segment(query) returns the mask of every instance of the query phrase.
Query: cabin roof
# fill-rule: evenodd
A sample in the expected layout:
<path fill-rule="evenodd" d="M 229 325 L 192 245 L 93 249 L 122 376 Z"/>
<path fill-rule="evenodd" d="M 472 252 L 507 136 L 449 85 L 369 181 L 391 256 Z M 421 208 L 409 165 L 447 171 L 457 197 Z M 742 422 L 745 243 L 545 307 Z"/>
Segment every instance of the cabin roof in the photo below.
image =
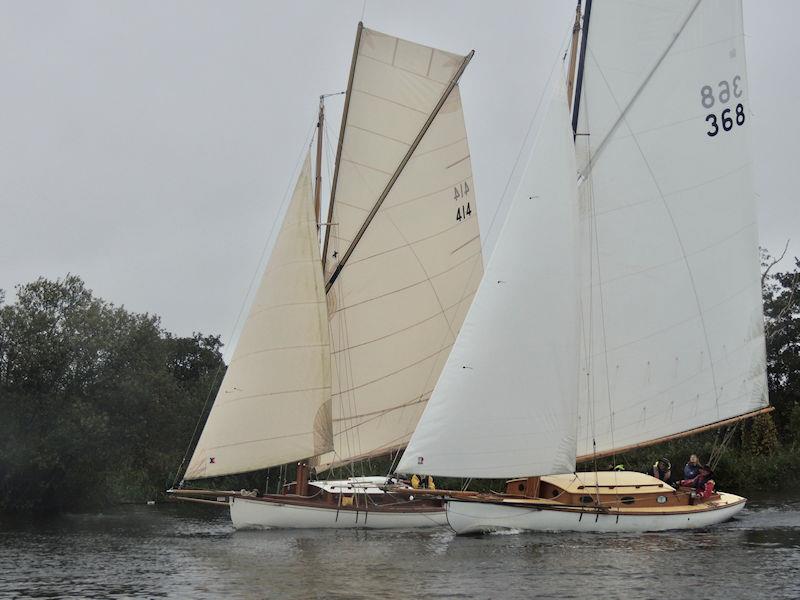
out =
<path fill-rule="evenodd" d="M 599 472 L 580 472 L 572 474 L 563 474 L 542 476 L 541 480 L 559 487 L 570 493 L 586 493 L 586 491 L 595 492 L 596 486 L 600 487 L 600 493 L 610 490 L 618 490 L 622 488 L 630 490 L 661 492 L 674 490 L 670 485 L 652 476 L 642 473 L 631 471 L 603 471 Z"/>

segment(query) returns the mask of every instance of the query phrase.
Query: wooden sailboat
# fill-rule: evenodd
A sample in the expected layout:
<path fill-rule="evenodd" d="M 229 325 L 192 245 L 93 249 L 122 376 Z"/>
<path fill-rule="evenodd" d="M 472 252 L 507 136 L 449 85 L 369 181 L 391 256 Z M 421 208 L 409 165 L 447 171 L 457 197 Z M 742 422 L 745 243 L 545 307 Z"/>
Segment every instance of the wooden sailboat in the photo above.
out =
<path fill-rule="evenodd" d="M 741 3 L 736 0 L 676 0 L 642 3 L 612 0 L 587 0 L 571 119 L 563 83 L 554 90 L 545 123 L 472 306 L 432 396 L 399 465 L 398 472 L 474 478 L 509 478 L 505 493 L 444 492 L 449 525 L 459 533 L 499 530 L 647 531 L 701 527 L 724 521 L 745 507 L 745 498 L 719 492 L 702 501 L 649 475 L 626 472 L 576 472 L 576 464 L 737 421 L 769 410 L 754 197 L 750 175 L 748 99 Z"/>
<path fill-rule="evenodd" d="M 311 157 L 306 158 L 255 299 L 227 371 L 183 478 L 186 482 L 298 462 L 298 479 L 275 494 L 254 494 L 191 489 L 171 490 L 176 497 L 229 505 L 235 527 L 423 527 L 444 523 L 444 509 L 439 499 L 402 497 L 384 490 L 388 477 L 356 477 L 332 481 L 309 481 L 310 467 L 320 472 L 396 451 L 407 443 L 448 355 L 481 277 L 483 269 L 471 166 L 458 82 L 472 55 L 456 55 L 358 26 L 346 96 L 327 219 L 320 223 L 322 142 L 324 107 L 321 99 L 317 136 L 316 184 L 312 190 Z"/>

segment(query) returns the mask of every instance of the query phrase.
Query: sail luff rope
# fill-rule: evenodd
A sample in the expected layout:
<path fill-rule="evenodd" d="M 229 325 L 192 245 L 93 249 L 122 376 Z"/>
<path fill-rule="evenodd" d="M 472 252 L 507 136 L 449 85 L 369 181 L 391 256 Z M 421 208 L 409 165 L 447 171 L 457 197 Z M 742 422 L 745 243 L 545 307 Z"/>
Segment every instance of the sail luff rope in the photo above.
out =
<path fill-rule="evenodd" d="M 273 222 L 262 249 L 259 260 L 251 278 L 249 285 L 241 304 L 228 339 L 232 341 L 237 330 L 243 314 L 248 305 L 248 301 L 254 285 L 262 271 L 261 267 L 276 231 L 278 222 L 282 222 L 281 216 L 283 214 L 293 188 L 296 183 L 299 167 L 307 150 L 313 142 L 313 133 L 318 119 L 317 108 L 315 110 L 313 121 L 307 133 L 301 152 L 296 161 L 286 189 L 278 209 L 276 218 Z M 182 482 L 183 471 L 189 452 L 192 448 L 201 422 L 208 406 L 209 401 L 217 379 L 221 371 L 223 362 L 221 360 L 209 384 L 206 397 L 183 456 L 172 483 L 173 488 L 178 484 L 179 478 Z"/>

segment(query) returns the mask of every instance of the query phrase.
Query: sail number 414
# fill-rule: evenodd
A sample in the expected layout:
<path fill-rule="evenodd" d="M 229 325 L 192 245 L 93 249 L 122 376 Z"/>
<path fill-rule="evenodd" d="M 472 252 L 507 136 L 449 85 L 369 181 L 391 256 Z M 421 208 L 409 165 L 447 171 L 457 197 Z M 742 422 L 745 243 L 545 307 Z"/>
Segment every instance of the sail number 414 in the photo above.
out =
<path fill-rule="evenodd" d="M 453 187 L 454 189 L 454 200 L 460 205 L 457 206 L 456 221 L 459 222 L 471 216 L 472 212 L 468 198 L 470 191 L 469 184 L 465 181 Z"/>
<path fill-rule="evenodd" d="M 729 82 L 725 80 L 718 82 L 716 91 L 711 85 L 703 85 L 700 90 L 701 104 L 706 109 L 711 109 L 718 103 L 723 106 L 728 104 L 733 98 L 737 100 L 743 96 L 743 90 L 741 84 L 741 77 L 737 75 Z M 738 102 L 734 108 L 727 106 L 719 113 L 719 118 L 715 112 L 707 115 L 705 120 L 710 128 L 705 133 L 710 137 L 715 137 L 721 130 L 727 132 L 733 129 L 734 123 L 738 126 L 742 126 L 746 119 L 744 106 L 742 102 Z"/>

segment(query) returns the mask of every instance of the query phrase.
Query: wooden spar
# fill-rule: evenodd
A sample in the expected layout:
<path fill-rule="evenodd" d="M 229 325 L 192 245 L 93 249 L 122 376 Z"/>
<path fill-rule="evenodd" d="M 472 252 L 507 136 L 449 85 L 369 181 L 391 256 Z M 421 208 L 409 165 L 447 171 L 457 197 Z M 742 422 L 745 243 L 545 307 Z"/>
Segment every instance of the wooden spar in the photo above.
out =
<path fill-rule="evenodd" d="M 334 172 L 331 184 L 331 194 L 328 209 L 327 224 L 325 232 L 322 255 L 323 273 L 326 264 L 331 226 L 333 219 L 333 212 L 343 144 L 346 125 L 350 103 L 354 75 L 363 27 L 363 23 L 359 22 L 358 24 L 348 80 L 337 147 L 335 161 Z"/>
<path fill-rule="evenodd" d="M 602 452 L 584 455 L 576 457 L 576 462 L 583 462 L 619 454 L 685 437 L 732 424 L 745 419 L 758 416 L 762 414 L 766 414 L 774 410 L 774 406 L 768 406 L 763 408 L 741 415 L 723 420 L 675 434 L 658 438 L 645 442 L 630 445 Z"/>
<path fill-rule="evenodd" d="M 567 90 L 568 108 L 572 109 L 575 72 L 577 57 L 577 52 L 579 41 L 579 35 L 581 27 L 581 0 L 578 0 L 576 10 L 574 25 L 573 27 L 567 83 Z"/>
<path fill-rule="evenodd" d="M 208 500 L 196 498 L 179 496 L 176 496 L 171 499 L 175 501 L 198 503 L 202 504 L 218 506 L 224 507 L 228 507 L 229 505 L 228 501 L 223 502 L 214 500 Z"/>
<path fill-rule="evenodd" d="M 326 285 L 325 291 L 328 292 L 338 277 L 350 256 L 360 241 L 369 225 L 378 211 L 416 149 L 457 83 L 476 51 L 471 50 L 464 58 L 458 69 L 443 92 L 438 102 L 425 122 L 403 158 L 369 213 L 361 227 L 348 247 Z"/>
<path fill-rule="evenodd" d="M 319 99 L 319 110 L 317 128 L 316 166 L 314 203 L 315 207 L 315 215 L 317 226 L 317 230 L 319 233 L 320 225 L 321 195 L 321 184 L 322 178 L 321 173 L 324 121 L 324 97 L 322 94 Z"/>
<path fill-rule="evenodd" d="M 578 67 L 577 80 L 574 97 L 574 105 L 572 117 L 572 121 L 573 137 L 575 138 L 577 134 L 577 126 L 582 90 L 585 61 L 588 39 L 592 0 L 586 0 L 586 8 L 583 20 L 583 33 L 581 42 L 580 57 Z"/>

